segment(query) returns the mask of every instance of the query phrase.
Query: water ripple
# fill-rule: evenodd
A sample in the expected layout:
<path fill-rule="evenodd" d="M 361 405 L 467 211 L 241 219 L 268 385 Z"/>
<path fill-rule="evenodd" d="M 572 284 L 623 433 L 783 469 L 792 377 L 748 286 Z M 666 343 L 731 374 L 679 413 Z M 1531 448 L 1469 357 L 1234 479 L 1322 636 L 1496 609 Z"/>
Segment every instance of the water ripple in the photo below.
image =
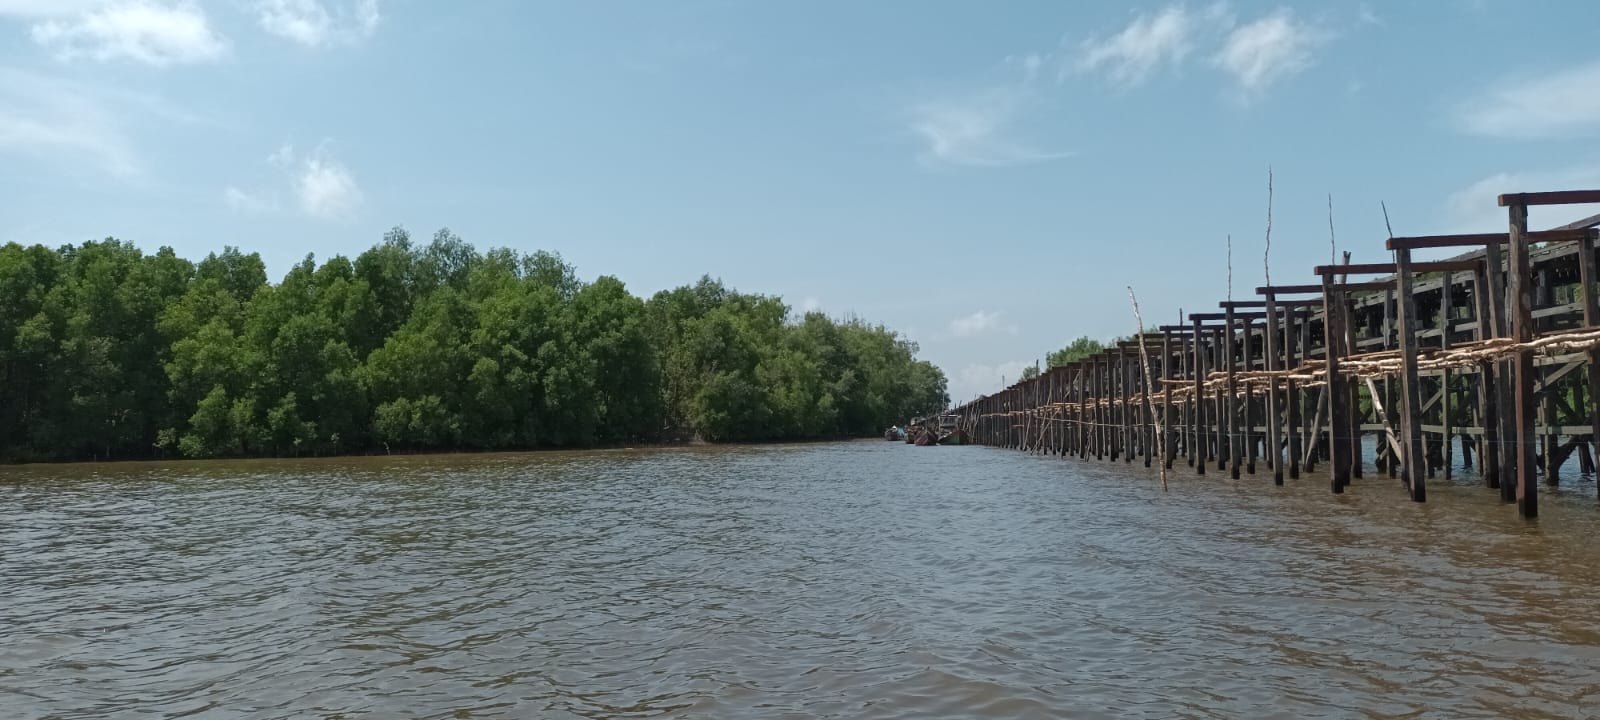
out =
<path fill-rule="evenodd" d="M 1178 477 L 1165 495 L 1144 468 L 972 448 L 924 448 L 868 442 L 824 445 L 435 457 L 0 468 L 0 705 L 6 718 L 195 717 L 645 718 L 650 717 L 894 718 L 1577 717 L 1600 702 L 1600 551 L 1591 540 L 1600 528 L 1592 485 L 1548 492 L 1542 521 L 1530 526 L 1469 479 L 1433 484 L 1426 506 L 1406 502 L 1388 478 L 1367 478 L 1336 498 L 1315 478 L 1275 488 L 1261 478 Z"/>

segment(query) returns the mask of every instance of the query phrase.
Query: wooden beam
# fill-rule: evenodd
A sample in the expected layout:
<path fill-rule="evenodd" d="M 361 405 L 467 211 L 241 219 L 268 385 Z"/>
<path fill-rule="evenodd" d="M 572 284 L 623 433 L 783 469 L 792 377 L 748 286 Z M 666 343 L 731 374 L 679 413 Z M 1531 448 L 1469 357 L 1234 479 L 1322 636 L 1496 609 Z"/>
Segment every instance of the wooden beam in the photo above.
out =
<path fill-rule="evenodd" d="M 1310 294 L 1315 293 L 1320 295 L 1323 291 L 1323 286 L 1319 284 L 1315 285 L 1288 285 L 1257 287 L 1254 292 L 1259 295 L 1264 295 L 1271 291 L 1274 295 L 1305 294 Z M 1282 298 L 1278 302 L 1283 302 Z"/>
<path fill-rule="evenodd" d="M 1492 245 L 1503 245 L 1509 243 L 1509 233 L 1478 233 L 1476 234 L 1461 234 L 1397 237 L 1391 237 L 1386 242 L 1386 250 L 1457 247 L 1476 247 Z M 1570 241 L 1581 237 L 1588 225 L 1575 227 L 1565 227 L 1549 230 L 1528 232 L 1529 242 L 1547 242 Z"/>
<path fill-rule="evenodd" d="M 1266 314 L 1261 312 L 1253 313 L 1240 313 L 1225 312 L 1221 313 L 1191 313 L 1189 316 L 1192 321 L 1223 321 L 1223 325 L 1216 327 L 1223 328 L 1228 327 L 1228 323 L 1233 319 L 1251 318 L 1252 319 L 1263 319 Z"/>
<path fill-rule="evenodd" d="M 1498 206 L 1509 208 L 1522 207 L 1524 214 L 1528 206 L 1600 203 L 1600 190 L 1572 190 L 1568 191 L 1504 194 L 1498 197 Z M 1526 222 L 1525 216 L 1523 222 L 1524 226 Z M 1522 232 L 1527 232 L 1525 226 Z"/>
<path fill-rule="evenodd" d="M 1364 275 L 1368 274 L 1391 275 L 1398 272 L 1395 263 L 1367 263 L 1363 264 L 1317 266 L 1314 270 L 1314 274 L 1321 274 L 1326 270 L 1331 269 L 1341 275 Z M 1445 261 L 1415 262 L 1410 265 L 1412 272 L 1431 272 L 1464 271 L 1472 270 L 1479 260 L 1449 260 Z"/>

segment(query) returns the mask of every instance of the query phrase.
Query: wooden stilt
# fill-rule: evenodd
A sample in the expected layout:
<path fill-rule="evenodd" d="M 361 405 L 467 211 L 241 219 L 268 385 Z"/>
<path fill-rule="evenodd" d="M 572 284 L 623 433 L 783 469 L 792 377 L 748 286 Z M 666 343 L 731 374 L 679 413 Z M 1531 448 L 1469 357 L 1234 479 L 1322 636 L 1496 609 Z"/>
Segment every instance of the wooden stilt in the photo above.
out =
<path fill-rule="evenodd" d="M 1410 267 L 1410 249 L 1396 250 L 1396 277 L 1395 294 L 1398 300 L 1397 329 L 1402 363 L 1401 378 L 1401 405 L 1400 424 L 1402 435 L 1403 473 L 1412 501 L 1422 502 L 1426 500 L 1426 468 L 1423 450 L 1420 380 L 1418 373 L 1418 351 L 1416 335 L 1417 311 Z"/>

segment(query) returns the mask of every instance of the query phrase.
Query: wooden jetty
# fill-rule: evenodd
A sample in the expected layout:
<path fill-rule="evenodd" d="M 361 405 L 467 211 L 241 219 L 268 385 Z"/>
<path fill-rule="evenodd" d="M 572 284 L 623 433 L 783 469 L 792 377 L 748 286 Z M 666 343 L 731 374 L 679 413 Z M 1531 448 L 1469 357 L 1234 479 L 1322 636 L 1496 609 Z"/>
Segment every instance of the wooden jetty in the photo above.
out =
<path fill-rule="evenodd" d="M 1525 518 L 1537 517 L 1539 481 L 1555 486 L 1566 461 L 1576 454 L 1581 473 L 1593 474 L 1600 451 L 1600 305 L 1597 301 L 1596 248 L 1600 215 L 1547 231 L 1528 231 L 1529 206 L 1600 203 L 1600 190 L 1501 195 L 1498 202 L 1509 215 L 1508 232 L 1388 238 L 1391 263 L 1326 265 L 1313 268 L 1314 283 L 1255 288 L 1260 299 L 1219 303 L 1220 312 L 1191 313 L 1184 324 L 1146 328 L 1142 344 L 1130 340 L 951 410 L 975 443 L 1034 452 L 1172 467 L 1180 458 L 1200 476 L 1210 468 L 1236 478 L 1265 469 L 1277 484 L 1311 474 L 1323 464 L 1330 489 L 1337 494 L 1363 475 L 1362 435 L 1377 436 L 1376 472 L 1397 478 L 1410 500 L 1425 502 L 1427 481 L 1441 473 L 1449 480 L 1458 457 Z M 1412 261 L 1414 249 L 1474 248 L 1451 261 Z"/>

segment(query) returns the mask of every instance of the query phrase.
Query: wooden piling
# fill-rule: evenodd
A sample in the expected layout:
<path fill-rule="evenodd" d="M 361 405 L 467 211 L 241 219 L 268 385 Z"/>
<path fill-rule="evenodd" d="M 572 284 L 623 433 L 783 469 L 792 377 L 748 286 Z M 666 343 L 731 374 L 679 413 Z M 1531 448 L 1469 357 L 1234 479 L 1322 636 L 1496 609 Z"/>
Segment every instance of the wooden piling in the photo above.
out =
<path fill-rule="evenodd" d="M 1534 391 L 1535 371 L 1532 352 L 1523 348 L 1515 354 L 1512 373 L 1513 411 L 1515 419 L 1513 440 L 1516 453 L 1517 502 L 1520 515 L 1527 519 L 1536 518 L 1538 513 L 1538 495 L 1535 460 L 1536 456 Z M 1509 317 L 1512 340 L 1520 343 L 1531 341 L 1533 335 L 1532 292 L 1527 239 L 1527 205 L 1519 202 L 1506 203 L 1502 196 L 1502 205 L 1508 207 L 1510 229 L 1508 283 Z"/>
<path fill-rule="evenodd" d="M 1420 380 L 1418 373 L 1418 351 L 1416 333 L 1417 310 L 1412 285 L 1410 249 L 1396 250 L 1395 294 L 1397 298 L 1398 336 L 1402 363 L 1401 378 L 1402 407 L 1400 421 L 1404 464 L 1403 473 L 1413 501 L 1422 502 L 1426 500 L 1426 466 L 1423 452 Z"/>

